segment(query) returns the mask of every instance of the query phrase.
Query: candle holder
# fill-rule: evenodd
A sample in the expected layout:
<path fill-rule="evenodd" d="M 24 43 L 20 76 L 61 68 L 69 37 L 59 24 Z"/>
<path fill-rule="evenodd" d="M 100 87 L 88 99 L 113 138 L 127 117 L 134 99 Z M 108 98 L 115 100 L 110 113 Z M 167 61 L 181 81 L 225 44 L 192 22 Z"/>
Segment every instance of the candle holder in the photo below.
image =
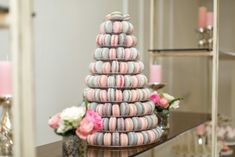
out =
<path fill-rule="evenodd" d="M 166 84 L 165 83 L 153 82 L 151 83 L 149 83 L 148 86 L 150 88 L 154 91 L 156 91 L 165 87 Z"/>
<path fill-rule="evenodd" d="M 213 26 L 209 25 L 205 28 L 198 28 L 197 31 L 199 34 L 198 46 L 201 48 L 205 48 L 212 49 L 213 45 Z"/>
<path fill-rule="evenodd" d="M 2 107 L 2 114 L 0 124 L 0 155 L 7 156 L 12 156 L 13 152 L 12 147 L 13 147 L 12 126 L 12 117 L 11 110 L 12 98 L 10 97 L 0 97 L 0 104 Z"/>

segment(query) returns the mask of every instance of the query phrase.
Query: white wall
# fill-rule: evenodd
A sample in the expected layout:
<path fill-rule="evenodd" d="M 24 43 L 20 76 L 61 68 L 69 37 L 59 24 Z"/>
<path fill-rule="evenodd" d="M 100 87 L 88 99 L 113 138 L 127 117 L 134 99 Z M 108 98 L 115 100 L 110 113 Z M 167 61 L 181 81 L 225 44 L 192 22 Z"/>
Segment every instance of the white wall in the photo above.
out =
<path fill-rule="evenodd" d="M 36 55 L 35 59 L 36 63 L 36 92 L 37 96 L 36 113 L 36 129 L 37 133 L 36 135 L 37 145 L 40 145 L 52 142 L 60 139 L 47 125 L 48 118 L 52 115 L 66 107 L 78 104 L 82 99 L 82 94 L 85 87 L 84 80 L 85 76 L 89 73 L 88 68 L 89 64 L 92 60 L 92 56 L 93 52 L 96 47 L 95 40 L 100 25 L 103 19 L 106 14 L 117 10 L 122 11 L 122 1 L 112 0 L 101 0 L 97 1 L 91 0 L 72 0 L 68 1 L 62 0 L 35 0 L 35 11 L 37 15 L 35 19 L 35 45 Z"/>

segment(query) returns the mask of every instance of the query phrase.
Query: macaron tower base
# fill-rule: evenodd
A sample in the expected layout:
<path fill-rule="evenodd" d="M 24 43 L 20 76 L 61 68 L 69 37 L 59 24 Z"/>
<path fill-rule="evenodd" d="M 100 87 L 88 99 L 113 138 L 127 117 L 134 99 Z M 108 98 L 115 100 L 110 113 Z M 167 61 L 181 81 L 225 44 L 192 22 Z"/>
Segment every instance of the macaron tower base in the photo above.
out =
<path fill-rule="evenodd" d="M 146 88 L 148 80 L 142 73 L 144 69 L 144 65 L 140 60 L 140 55 L 138 51 L 135 47 L 137 43 L 136 37 L 132 34 L 134 29 L 133 25 L 129 22 L 130 17 L 119 12 L 113 12 L 105 17 L 105 21 L 100 26 L 100 30 L 97 36 L 96 41 L 98 48 L 95 50 L 94 55 L 95 62 L 91 63 L 89 67 L 91 74 L 87 76 L 85 80 L 88 87 L 84 91 L 84 97 L 88 100 L 90 109 L 95 111 L 102 116 L 103 122 L 103 130 L 94 134 L 90 135 L 87 139 L 89 146 L 97 147 L 118 148 L 127 148 L 147 145 L 158 141 L 162 135 L 163 131 L 158 126 L 158 119 L 154 112 L 154 106 L 153 102 L 149 101 L 150 89 Z"/>

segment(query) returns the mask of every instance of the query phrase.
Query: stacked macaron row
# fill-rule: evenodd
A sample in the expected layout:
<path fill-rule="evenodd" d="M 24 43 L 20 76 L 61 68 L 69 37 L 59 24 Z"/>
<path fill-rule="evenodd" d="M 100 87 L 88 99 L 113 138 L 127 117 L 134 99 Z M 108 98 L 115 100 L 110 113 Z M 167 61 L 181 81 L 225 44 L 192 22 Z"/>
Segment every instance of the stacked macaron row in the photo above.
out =
<path fill-rule="evenodd" d="M 140 89 L 133 89 L 129 90 L 129 89 L 122 90 L 111 88 L 106 89 L 108 90 L 88 88 L 84 90 L 84 96 L 88 101 L 93 102 L 99 102 L 103 103 L 108 102 L 118 102 L 116 103 L 125 102 L 131 102 L 146 101 L 149 99 L 150 93 L 150 89 L 146 88 Z"/>
<path fill-rule="evenodd" d="M 103 118 L 103 131 L 106 132 L 125 132 L 136 131 L 140 131 L 152 129 L 157 127 L 158 121 L 158 120 L 157 116 L 153 114 L 153 115 L 141 117 L 123 118 L 118 118 L 114 117 L 108 118 Z"/>
<path fill-rule="evenodd" d="M 139 53 L 136 48 L 132 47 L 133 48 L 125 48 L 121 47 L 115 48 L 107 48 L 103 47 L 105 48 L 97 48 L 94 53 L 94 59 L 99 60 L 105 61 L 108 60 L 123 60 L 127 61 L 131 60 L 134 61 L 139 59 Z"/>
<path fill-rule="evenodd" d="M 85 80 L 85 83 L 91 88 L 122 88 L 120 89 L 124 88 L 128 89 L 129 88 L 140 88 L 144 87 L 147 83 L 148 81 L 146 76 L 142 74 L 138 74 L 136 75 L 108 75 L 110 76 L 104 75 L 88 75 Z"/>
<path fill-rule="evenodd" d="M 99 104 L 95 102 L 89 103 L 88 108 L 92 110 L 97 112 L 100 116 L 105 117 L 128 117 L 139 116 L 152 115 L 154 111 L 155 107 L 153 102 L 151 101 L 146 101 L 148 102 L 143 102 L 127 103 L 115 104 L 109 103 Z"/>
<path fill-rule="evenodd" d="M 132 34 L 134 29 L 133 24 L 128 21 L 116 21 L 106 20 L 108 21 L 104 21 L 100 26 L 100 28 L 99 33 L 102 34 L 119 34 L 123 33 L 128 34 Z"/>
<path fill-rule="evenodd" d="M 157 128 L 145 131 L 137 132 L 120 133 L 116 132 L 112 133 L 100 133 L 100 132 L 90 135 L 87 140 L 89 145 L 104 146 L 108 146 L 106 147 L 112 146 L 116 146 L 123 147 L 140 145 L 144 145 L 153 143 L 159 140 L 160 137 L 162 136 L 163 132 L 158 126 Z"/>
<path fill-rule="evenodd" d="M 137 74 L 141 73 L 144 69 L 144 64 L 140 61 L 135 62 L 131 61 L 127 62 L 111 61 L 112 62 L 95 61 L 97 62 L 90 63 L 89 69 L 92 74 Z"/>
<path fill-rule="evenodd" d="M 119 47 L 123 47 L 128 48 L 136 46 L 137 42 L 137 40 L 135 36 L 131 35 L 127 35 L 124 33 L 120 33 L 122 34 L 98 34 L 96 38 L 96 42 L 99 47 L 106 47 L 110 48 Z"/>

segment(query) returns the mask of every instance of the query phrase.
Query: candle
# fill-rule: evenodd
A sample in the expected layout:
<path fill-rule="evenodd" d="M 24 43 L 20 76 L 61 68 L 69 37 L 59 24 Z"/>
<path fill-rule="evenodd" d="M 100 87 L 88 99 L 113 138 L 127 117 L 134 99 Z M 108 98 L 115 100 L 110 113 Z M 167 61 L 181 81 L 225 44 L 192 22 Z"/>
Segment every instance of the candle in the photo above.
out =
<path fill-rule="evenodd" d="M 157 64 L 153 64 L 152 66 L 151 64 L 150 71 L 150 83 L 156 82 L 160 83 L 161 81 L 161 79 L 162 75 L 161 77 L 162 66 Z"/>
<path fill-rule="evenodd" d="M 0 61 L 0 96 L 11 96 L 12 94 L 12 85 L 11 70 L 11 63 L 8 61 Z"/>
<path fill-rule="evenodd" d="M 212 27 L 213 27 L 213 12 L 208 12 L 207 15 L 207 26 Z"/>
<path fill-rule="evenodd" d="M 203 28 L 206 27 L 207 21 L 206 23 L 207 19 L 207 8 L 203 6 L 199 8 L 198 17 L 198 26 L 199 28 Z"/>

